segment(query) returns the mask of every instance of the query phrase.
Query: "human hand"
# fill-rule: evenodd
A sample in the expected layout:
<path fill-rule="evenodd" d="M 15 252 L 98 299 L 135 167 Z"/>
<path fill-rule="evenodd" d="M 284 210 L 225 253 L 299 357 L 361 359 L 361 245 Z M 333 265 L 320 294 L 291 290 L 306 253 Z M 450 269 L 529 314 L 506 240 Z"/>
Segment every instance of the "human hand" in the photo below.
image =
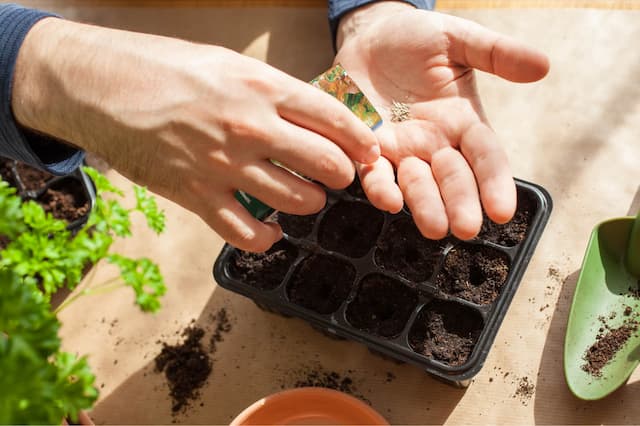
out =
<path fill-rule="evenodd" d="M 89 26 L 53 18 L 41 21 L 29 33 L 19 54 L 12 102 L 16 118 L 22 125 L 68 142 L 105 158 L 118 172 L 197 213 L 228 242 L 241 249 L 258 252 L 266 250 L 282 236 L 279 224 L 256 221 L 234 197 L 236 190 L 242 190 L 278 210 L 293 214 L 311 214 L 320 210 L 326 202 L 326 195 L 321 187 L 273 164 L 273 159 L 290 169 L 331 188 L 343 188 L 350 184 L 355 174 L 353 160 L 368 163 L 376 161 L 380 152 L 375 135 L 343 105 L 329 95 L 263 63 L 226 49 L 162 37 Z"/>
<path fill-rule="evenodd" d="M 513 216 L 516 206 L 516 190 L 507 158 L 485 116 L 477 90 L 474 69 L 489 72 L 515 82 L 533 82 L 545 76 L 550 65 L 546 56 L 510 38 L 495 33 L 467 20 L 433 12 L 418 10 L 401 2 L 379 2 L 360 8 L 341 19 L 338 35 L 338 52 L 334 61 L 341 63 L 384 118 L 384 125 L 376 131 L 382 150 L 382 157 L 374 164 L 358 166 L 358 172 L 367 197 L 376 207 L 393 212 L 400 211 L 405 200 L 422 235 L 434 239 L 444 238 L 449 230 L 459 239 L 469 239 L 478 234 L 482 224 L 482 205 L 489 218 L 498 223 L 505 223 Z M 409 121 L 393 121 L 392 108 L 395 101 L 408 108 Z M 397 174 L 397 185 L 394 176 L 394 167 Z"/>

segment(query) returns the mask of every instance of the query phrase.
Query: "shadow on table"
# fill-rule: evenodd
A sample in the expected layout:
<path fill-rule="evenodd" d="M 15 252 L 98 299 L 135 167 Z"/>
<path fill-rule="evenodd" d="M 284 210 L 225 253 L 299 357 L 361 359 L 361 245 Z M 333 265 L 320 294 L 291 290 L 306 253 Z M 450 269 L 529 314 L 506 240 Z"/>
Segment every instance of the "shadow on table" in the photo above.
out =
<path fill-rule="evenodd" d="M 295 387 L 301 381 L 307 380 L 310 373 L 321 376 L 335 372 L 339 377 L 338 382 L 347 377 L 351 382 L 349 393 L 367 402 L 393 424 L 441 424 L 446 421 L 466 391 L 443 383 L 411 365 L 395 363 L 370 353 L 364 346 L 354 342 L 332 339 L 314 330 L 304 321 L 261 311 L 249 300 L 217 287 L 194 325 L 207 330 L 202 342 L 206 352 L 216 325 L 215 316 L 223 307 L 232 319 L 232 328 L 216 346 L 215 352 L 211 353 L 213 368 L 207 382 L 186 412 L 172 417 L 168 386 L 164 373 L 155 372 L 153 359 L 161 350 L 160 342 L 145 356 L 149 361 L 96 404 L 91 414 L 96 424 L 157 424 L 178 423 L 201 424 L 227 424 L 247 406 L 263 397 L 287 388 Z M 178 330 L 168 330 L 167 344 L 178 342 Z"/>
<path fill-rule="evenodd" d="M 563 361 L 563 351 L 566 327 L 574 290 L 581 270 L 576 270 L 563 280 L 563 285 L 544 346 L 536 387 L 534 412 L 536 424 L 636 424 L 640 416 L 640 405 L 637 398 L 640 393 L 640 382 L 636 382 L 625 385 L 604 399 L 596 401 L 583 401 L 573 396 L 568 387 L 564 378 Z"/>

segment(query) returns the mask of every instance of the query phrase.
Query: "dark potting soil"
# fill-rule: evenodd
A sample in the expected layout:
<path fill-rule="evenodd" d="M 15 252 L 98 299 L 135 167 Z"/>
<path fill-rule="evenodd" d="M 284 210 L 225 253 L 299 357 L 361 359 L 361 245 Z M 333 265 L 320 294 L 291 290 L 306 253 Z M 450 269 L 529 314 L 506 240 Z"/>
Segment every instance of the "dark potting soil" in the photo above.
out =
<path fill-rule="evenodd" d="M 400 282 L 380 274 L 372 274 L 363 278 L 354 301 L 349 304 L 346 314 L 347 320 L 353 326 L 361 330 L 385 337 L 395 337 L 402 331 L 418 302 L 418 294 L 416 290 L 409 287 Z"/>
<path fill-rule="evenodd" d="M 434 301 L 425 307 L 420 313 L 409 334 L 409 342 L 414 351 L 449 365 L 456 366 L 464 364 L 471 354 L 484 325 L 480 314 L 464 306 L 454 302 Z"/>
<path fill-rule="evenodd" d="M 517 387 L 514 396 L 519 398 L 523 405 L 527 405 L 535 393 L 535 385 L 532 380 L 528 377 L 525 376 L 518 379 L 517 383 Z"/>
<path fill-rule="evenodd" d="M 346 192 L 354 197 L 362 199 L 367 199 L 366 195 L 362 187 L 359 179 L 357 175 L 353 182 L 346 188 Z"/>
<path fill-rule="evenodd" d="M 287 214 L 279 212 L 274 215 L 274 219 L 279 223 L 283 230 L 283 232 L 290 236 L 297 238 L 302 238 L 308 236 L 312 232 L 314 224 L 317 218 L 317 214 L 312 215 L 300 216 Z"/>
<path fill-rule="evenodd" d="M 438 262 L 444 246 L 441 242 L 427 239 L 423 237 L 411 218 L 404 218 L 392 223 L 385 232 L 378 243 L 374 256 L 376 264 L 382 268 L 398 274 L 411 281 L 418 282 L 425 281 L 430 278 Z"/>
<path fill-rule="evenodd" d="M 353 370 L 348 370 L 345 374 L 341 374 L 335 371 L 328 371 L 319 366 L 317 367 L 307 367 L 292 373 L 294 376 L 293 387 L 297 388 L 302 387 L 321 387 L 335 390 L 346 393 L 362 400 L 371 406 L 370 401 L 360 393 L 351 376 Z M 290 383 L 281 384 L 282 389 L 292 387 Z"/>
<path fill-rule="evenodd" d="M 350 264 L 328 256 L 318 255 L 312 255 L 299 264 L 288 285 L 287 294 L 290 301 L 321 314 L 328 314 L 336 311 L 347 297 L 353 284 L 356 274 L 355 268 Z"/>
<path fill-rule="evenodd" d="M 585 362 L 580 368 L 594 377 L 601 377 L 603 368 L 609 363 L 624 346 L 629 339 L 637 332 L 640 324 L 636 317 L 630 317 L 624 320 L 623 324 L 616 328 L 611 328 L 606 324 L 607 319 L 600 317 L 602 325 L 594 343 L 587 349 L 583 357 Z M 609 315 L 609 319 L 615 318 L 615 315 Z M 625 309 L 625 316 L 629 316 Z"/>
<path fill-rule="evenodd" d="M 356 258 L 364 256 L 374 245 L 384 221 L 384 214 L 373 206 L 360 202 L 354 202 L 340 201 L 328 210 L 322 220 L 319 227 L 318 242 L 325 249 L 338 252 L 350 257 Z"/>
<path fill-rule="evenodd" d="M 41 204 L 45 211 L 52 214 L 55 218 L 72 222 L 87 215 L 90 207 L 90 203 L 85 194 L 82 184 L 76 178 L 68 178 L 57 182 L 46 190 L 37 200 Z"/>
<path fill-rule="evenodd" d="M 43 187 L 53 176 L 53 175 L 45 171 L 40 170 L 22 163 L 18 162 L 16 166 L 20 179 L 23 185 L 25 190 L 32 191 L 37 190 Z"/>
<path fill-rule="evenodd" d="M 0 158 L 0 177 L 5 181 L 11 186 L 17 188 L 17 184 L 15 178 L 12 167 L 13 167 L 13 160 L 6 159 L 4 158 Z"/>
<path fill-rule="evenodd" d="M 155 372 L 164 372 L 170 389 L 170 395 L 172 399 L 172 412 L 176 414 L 188 406 L 190 401 L 199 397 L 199 389 L 204 385 L 212 370 L 212 362 L 209 356 L 202 347 L 201 340 L 204 336 L 205 330 L 192 324 L 181 333 L 186 338 L 182 344 L 170 345 L 164 343 L 161 352 L 155 357 Z"/>
<path fill-rule="evenodd" d="M 532 221 L 534 215 L 538 208 L 536 202 L 531 195 L 523 190 L 518 189 L 518 203 L 516 212 L 511 221 L 505 224 L 497 224 L 493 222 L 484 214 L 483 224 L 480 232 L 478 238 L 493 242 L 508 247 L 515 246 L 524 240 Z"/>
<path fill-rule="evenodd" d="M 264 290 L 270 290 L 276 288 L 283 280 L 287 272 L 295 260 L 298 252 L 297 248 L 282 238 L 267 251 L 263 253 L 254 253 L 239 251 L 234 255 L 229 267 L 229 272 L 234 278 L 254 287 Z"/>
<path fill-rule="evenodd" d="M 491 304 L 499 295 L 502 287 L 506 281 L 510 267 L 509 257 L 504 253 L 486 246 L 464 247 L 457 246 L 450 250 L 446 255 L 443 267 L 436 279 L 436 285 L 441 291 L 480 305 Z"/>

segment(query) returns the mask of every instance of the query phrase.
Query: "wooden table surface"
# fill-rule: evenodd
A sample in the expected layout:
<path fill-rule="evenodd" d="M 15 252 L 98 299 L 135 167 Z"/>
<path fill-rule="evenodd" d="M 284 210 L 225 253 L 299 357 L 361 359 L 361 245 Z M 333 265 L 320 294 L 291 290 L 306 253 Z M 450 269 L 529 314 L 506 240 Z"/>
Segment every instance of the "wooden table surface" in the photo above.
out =
<path fill-rule="evenodd" d="M 257 399 L 285 387 L 291 387 L 310 370 L 334 371 L 352 378 L 354 389 L 393 424 L 438 424 L 628 424 L 640 422 L 640 373 L 634 374 L 626 386 L 605 400 L 588 403 L 573 398 L 565 384 L 562 370 L 562 349 L 568 311 L 586 243 L 593 226 L 601 220 L 626 213 L 640 185 L 640 53 L 635 47 L 640 37 L 640 12 L 602 9 L 445 9 L 470 2 L 440 0 L 440 10 L 468 18 L 542 48 L 551 58 L 551 72 L 543 82 L 526 85 L 514 85 L 485 74 L 479 75 L 479 87 L 488 116 L 506 148 L 516 176 L 540 184 L 550 191 L 555 204 L 552 216 L 500 330 L 485 365 L 468 389 L 457 389 L 437 381 L 415 367 L 383 360 L 356 343 L 329 340 L 298 319 L 286 319 L 259 310 L 251 301 L 216 286 L 210 271 L 223 243 L 198 217 L 165 200 L 160 200 L 168 215 L 167 232 L 159 238 L 141 230 L 135 238 L 117 243 L 119 251 L 135 256 L 148 255 L 161 264 L 169 288 L 162 311 L 155 316 L 141 314 L 131 305 L 132 295 L 125 290 L 98 297 L 88 297 L 62 312 L 64 346 L 71 352 L 88 355 L 102 395 L 91 414 L 96 422 L 108 424 L 162 424 L 167 423 L 224 424 Z M 264 2 L 214 2 L 235 7 L 215 7 L 210 2 L 137 2 L 132 7 L 116 1 L 24 1 L 33 5 L 45 5 L 69 18 L 114 27 L 163 34 L 224 45 L 270 63 L 306 81 L 328 67 L 332 59 L 325 10 L 321 7 L 242 7 L 239 3 L 255 4 Z M 192 320 L 211 331 L 211 316 L 223 308 L 230 314 L 232 329 L 217 346 L 211 376 L 190 411 L 173 418 L 165 378 L 153 372 L 153 357 L 160 351 L 159 341 L 175 342 L 179 332 Z M 531 397 L 516 396 L 518 382 L 525 377 L 536 385 Z M 128 182 L 113 170 L 108 174 L 122 187 Z M 109 268 L 100 265 L 96 279 L 110 276 Z M 637 2 L 616 2 L 618 7 L 637 6 Z M 304 6 L 318 6 L 321 2 L 305 1 Z"/>

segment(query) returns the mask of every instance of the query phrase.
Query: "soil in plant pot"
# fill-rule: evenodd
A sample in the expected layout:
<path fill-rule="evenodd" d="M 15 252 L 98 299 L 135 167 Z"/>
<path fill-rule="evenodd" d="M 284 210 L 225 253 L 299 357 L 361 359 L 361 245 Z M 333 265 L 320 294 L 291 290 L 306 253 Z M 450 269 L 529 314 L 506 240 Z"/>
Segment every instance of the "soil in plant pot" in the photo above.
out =
<path fill-rule="evenodd" d="M 327 211 L 320 224 L 318 238 L 319 244 L 325 249 L 338 252 L 350 257 L 356 258 L 364 256 L 374 245 L 384 221 L 384 214 L 373 206 L 360 202 L 339 201 Z"/>
<path fill-rule="evenodd" d="M 5 181 L 11 186 L 17 189 L 17 185 L 12 167 L 15 161 L 4 158 L 0 158 L 0 177 Z"/>
<path fill-rule="evenodd" d="M 328 314 L 336 311 L 347 297 L 353 284 L 356 274 L 355 268 L 350 264 L 332 257 L 321 255 L 312 255 L 299 264 L 288 285 L 287 294 L 290 301 L 321 314 Z"/>
<path fill-rule="evenodd" d="M 42 195 L 38 197 L 37 202 L 41 204 L 45 211 L 51 213 L 55 218 L 64 220 L 70 223 L 87 215 L 90 207 L 90 203 L 84 191 L 82 184 L 76 178 L 66 178 L 52 184 Z"/>
<path fill-rule="evenodd" d="M 505 224 L 497 224 L 493 222 L 484 214 L 483 224 L 480 232 L 478 238 L 493 242 L 504 246 L 511 247 L 517 245 L 525 239 L 527 233 L 537 209 L 537 205 L 531 194 L 522 189 L 518 188 L 517 199 L 517 210 L 512 220 Z"/>
<path fill-rule="evenodd" d="M 212 369 L 212 362 L 209 356 L 202 346 L 201 341 L 205 333 L 205 329 L 192 325 L 184 330 L 182 334 L 185 338 L 183 343 L 176 345 L 168 345 L 164 342 L 161 352 L 155 357 L 155 372 L 164 372 L 169 385 L 172 402 L 172 412 L 176 414 L 188 406 L 190 401 L 199 397 L 199 390 L 205 383 Z"/>
<path fill-rule="evenodd" d="M 409 342 L 414 351 L 452 366 L 462 365 L 468 360 L 483 328 L 483 320 L 479 313 L 469 308 L 454 302 L 440 301 L 433 301 L 422 310 L 413 325 L 409 335 Z"/>
<path fill-rule="evenodd" d="M 380 274 L 371 274 L 361 280 L 357 295 L 349 305 L 346 313 L 347 319 L 351 325 L 361 330 L 383 337 L 395 337 L 403 330 L 411 314 L 418 302 L 418 292 L 398 281 Z"/>
<path fill-rule="evenodd" d="M 398 274 L 411 281 L 418 282 L 425 281 L 430 278 L 438 262 L 444 247 L 444 242 L 431 240 L 424 238 L 411 218 L 403 218 L 392 223 L 387 229 L 378 243 L 374 256 L 376 264 L 382 268 Z"/>
<path fill-rule="evenodd" d="M 23 163 L 18 162 L 16 165 L 17 172 L 25 190 L 30 191 L 35 191 L 43 187 L 49 180 L 53 178 L 53 175 L 45 171 L 40 170 L 30 166 Z"/>
<path fill-rule="evenodd" d="M 229 272 L 232 277 L 248 285 L 264 290 L 270 290 L 276 288 L 283 280 L 291 266 L 295 260 L 298 252 L 297 248 L 283 238 L 264 253 L 253 253 L 242 251 L 238 251 L 234 254 L 229 266 Z"/>
<path fill-rule="evenodd" d="M 510 262 L 508 256 L 502 252 L 486 246 L 456 246 L 447 253 L 443 266 L 436 279 L 436 285 L 444 293 L 455 296 L 480 305 L 491 304 L 499 295 L 503 286 L 507 279 L 510 268 Z"/>
<path fill-rule="evenodd" d="M 299 238 L 307 237 L 312 232 L 314 224 L 317 218 L 318 214 L 301 216 L 287 214 L 280 212 L 275 214 L 273 219 L 282 227 L 284 233 L 292 237 Z"/>

